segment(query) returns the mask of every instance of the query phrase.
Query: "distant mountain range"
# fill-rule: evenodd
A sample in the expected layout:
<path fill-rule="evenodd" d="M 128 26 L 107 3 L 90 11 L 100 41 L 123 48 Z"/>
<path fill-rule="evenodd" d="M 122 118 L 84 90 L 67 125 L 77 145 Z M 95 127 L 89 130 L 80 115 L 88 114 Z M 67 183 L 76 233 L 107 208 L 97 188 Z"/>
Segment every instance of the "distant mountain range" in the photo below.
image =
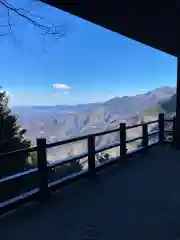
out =
<path fill-rule="evenodd" d="M 144 94 L 140 94 L 135 96 L 126 96 L 113 98 L 104 103 L 86 104 L 71 106 L 38 106 L 16 107 L 12 108 L 12 112 L 18 115 L 20 124 L 25 128 L 28 129 L 27 136 L 32 142 L 33 146 L 35 143 L 36 137 L 46 137 L 49 142 L 60 140 L 80 135 L 111 129 L 117 127 L 123 121 L 130 125 L 136 124 L 142 120 L 142 118 L 148 121 L 157 118 L 157 114 L 161 111 L 166 112 L 174 111 L 175 95 L 176 90 L 177 89 L 165 86 L 160 88 L 155 89 Z M 119 133 L 115 134 L 111 134 L 100 137 L 96 139 L 96 146 L 99 147 L 119 140 Z M 62 156 L 66 156 L 67 152 L 73 154 L 86 150 L 86 143 L 71 145 L 70 151 L 65 148 L 57 151 Z M 128 137 L 134 137 L 141 133 L 141 129 L 138 128 L 128 132 Z"/>
<path fill-rule="evenodd" d="M 94 107 L 100 105 L 100 103 L 90 103 L 86 104 L 70 105 L 63 105 L 45 106 L 16 106 L 12 108 L 12 111 L 17 114 L 20 115 L 24 115 L 39 114 L 43 114 L 48 113 L 46 114 L 53 113 L 72 113 L 85 111 Z"/>

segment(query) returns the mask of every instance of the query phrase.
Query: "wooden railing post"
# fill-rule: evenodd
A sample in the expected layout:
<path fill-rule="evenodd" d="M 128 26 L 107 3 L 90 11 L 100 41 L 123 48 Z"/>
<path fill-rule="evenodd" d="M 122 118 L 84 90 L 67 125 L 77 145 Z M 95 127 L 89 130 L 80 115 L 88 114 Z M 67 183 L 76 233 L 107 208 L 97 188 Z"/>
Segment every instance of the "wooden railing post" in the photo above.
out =
<path fill-rule="evenodd" d="M 159 141 L 161 144 L 164 143 L 164 115 L 165 114 L 161 113 L 159 115 L 159 122 L 158 120 L 159 124 Z"/>
<path fill-rule="evenodd" d="M 172 132 L 173 137 L 172 135 L 173 141 L 172 140 L 173 144 L 175 143 L 175 139 L 176 129 L 176 118 L 174 115 L 173 120 L 173 124 L 172 128 L 173 134 Z"/>
<path fill-rule="evenodd" d="M 120 123 L 120 156 L 123 162 L 124 161 L 126 160 L 126 124 L 124 123 Z"/>
<path fill-rule="evenodd" d="M 95 137 L 93 135 L 89 135 L 88 138 L 88 170 L 90 175 L 94 175 L 96 171 L 95 156 Z"/>
<path fill-rule="evenodd" d="M 49 195 L 48 186 L 48 175 L 47 160 L 46 143 L 46 139 L 44 138 L 41 138 L 37 139 L 37 152 L 38 170 L 39 184 L 40 192 L 40 196 L 41 200 L 45 200 Z"/>
<path fill-rule="evenodd" d="M 148 124 L 147 123 L 143 123 L 142 128 L 142 146 L 145 148 L 149 147 L 148 146 Z"/>

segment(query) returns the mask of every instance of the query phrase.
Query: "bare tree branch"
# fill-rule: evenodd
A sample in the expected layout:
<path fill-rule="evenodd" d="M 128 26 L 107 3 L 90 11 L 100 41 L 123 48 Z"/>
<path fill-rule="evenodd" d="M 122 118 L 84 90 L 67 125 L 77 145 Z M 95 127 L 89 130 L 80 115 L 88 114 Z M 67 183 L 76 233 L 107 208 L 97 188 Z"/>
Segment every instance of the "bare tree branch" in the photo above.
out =
<path fill-rule="evenodd" d="M 28 10 L 24 8 L 17 8 L 11 4 L 6 0 L 0 0 L 0 5 L 2 5 L 6 10 L 7 8 L 7 25 L 5 24 L 0 25 L 0 29 L 5 28 L 5 29 L 8 27 L 10 34 L 11 34 L 13 39 L 16 43 L 17 44 L 19 44 L 19 41 L 17 40 L 13 31 L 12 16 L 14 14 L 20 17 L 29 23 L 33 26 L 41 31 L 44 36 L 49 35 L 51 35 L 57 39 L 64 37 L 66 34 L 66 33 L 63 29 L 62 25 L 56 25 L 52 23 L 43 17 L 34 14 Z M 2 32 L 1 34 L 0 32 L 0 36 L 4 36 L 8 34 L 7 32 Z"/>
<path fill-rule="evenodd" d="M 14 41 L 18 46 L 19 48 L 20 46 L 19 41 L 16 39 L 14 33 L 12 29 L 12 25 L 11 20 L 12 18 L 10 9 L 8 9 L 8 24 L 11 35 Z"/>

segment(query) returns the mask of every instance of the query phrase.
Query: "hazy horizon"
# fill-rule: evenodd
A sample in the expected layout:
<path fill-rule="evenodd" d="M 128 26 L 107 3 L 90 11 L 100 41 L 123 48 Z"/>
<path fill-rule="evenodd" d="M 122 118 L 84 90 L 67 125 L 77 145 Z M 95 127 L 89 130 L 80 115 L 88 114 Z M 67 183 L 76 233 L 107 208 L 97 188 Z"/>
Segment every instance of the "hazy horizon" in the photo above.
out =
<path fill-rule="evenodd" d="M 74 106 L 83 105 L 100 104 L 110 100 L 114 98 L 130 97 L 140 95 L 142 95 L 152 91 L 156 89 L 159 89 L 157 88 L 155 88 L 148 91 L 144 91 L 143 93 L 143 89 L 141 93 L 129 95 L 117 96 L 113 96 L 105 101 L 93 102 L 82 103 L 81 101 L 81 103 L 73 104 L 57 104 L 49 105 L 51 104 L 44 105 L 46 104 L 38 105 L 12 105 L 10 106 L 14 108 L 17 107 L 37 107 L 35 108 L 40 107 L 56 107 L 60 106 L 62 107 L 71 106 L 69 107 Z M 177 87 L 175 86 L 170 86 L 164 85 L 162 86 L 158 88 L 175 88 Z"/>

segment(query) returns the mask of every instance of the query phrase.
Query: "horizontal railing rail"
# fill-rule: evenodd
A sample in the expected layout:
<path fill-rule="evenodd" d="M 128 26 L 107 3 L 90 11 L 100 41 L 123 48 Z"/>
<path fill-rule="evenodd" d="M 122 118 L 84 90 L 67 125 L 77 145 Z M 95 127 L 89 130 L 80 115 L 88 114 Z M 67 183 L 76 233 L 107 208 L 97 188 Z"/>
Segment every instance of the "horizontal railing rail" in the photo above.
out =
<path fill-rule="evenodd" d="M 126 140 L 126 143 L 130 143 L 135 141 L 143 139 L 142 138 L 142 136 L 140 136 L 138 137 Z"/>
<path fill-rule="evenodd" d="M 100 136 L 104 135 L 109 134 L 120 131 L 120 128 L 116 128 L 114 129 L 108 130 L 100 132 L 99 132 L 92 134 L 94 137 Z"/>
<path fill-rule="evenodd" d="M 166 119 L 163 121 L 168 122 L 173 122 L 173 118 L 171 119 Z"/>
<path fill-rule="evenodd" d="M 37 147 L 29 147 L 31 148 L 27 148 L 15 150 L 10 152 L 6 152 L 0 153 L 0 158 L 5 157 L 6 157 L 19 154 L 22 153 L 29 153 L 37 151 Z"/>
<path fill-rule="evenodd" d="M 141 127 L 143 123 L 138 123 L 140 124 L 130 125 L 126 126 L 127 131 L 129 129 L 140 127 Z"/>
<path fill-rule="evenodd" d="M 76 137 L 68 139 L 55 142 L 46 144 L 46 148 L 51 148 L 67 144 L 73 143 L 79 141 L 86 140 L 88 137 L 88 135 L 84 135 L 82 136 Z"/>
<path fill-rule="evenodd" d="M 88 153 L 86 151 L 85 153 L 81 153 L 74 156 L 71 156 L 61 160 L 53 162 L 48 163 L 47 166 L 50 168 L 58 167 L 73 161 L 80 160 L 80 159 L 88 157 Z"/>
<path fill-rule="evenodd" d="M 120 147 L 120 142 L 116 143 L 114 143 L 106 145 L 100 148 L 95 149 L 95 153 L 103 152 L 103 151 L 118 147 L 119 145 Z"/>
<path fill-rule="evenodd" d="M 164 114 L 159 114 L 159 119 L 157 120 L 151 121 L 130 126 L 125 126 L 127 125 L 121 122 L 120 127 L 113 129 L 86 135 L 75 137 L 69 139 L 51 143 L 46 143 L 46 139 L 37 139 L 37 146 L 33 147 L 0 154 L 0 159 L 10 156 L 26 152 L 27 153 L 37 151 L 37 159 L 38 167 L 36 168 L 17 173 L 11 176 L 4 177 L 0 179 L 0 185 L 20 178 L 34 174 L 38 174 L 38 187 L 34 191 L 36 195 L 38 191 L 38 196 L 44 199 L 48 196 L 49 190 L 51 187 L 54 188 L 56 184 L 61 184 L 67 181 L 72 181 L 74 175 L 74 179 L 78 178 L 82 175 L 83 177 L 86 173 L 90 176 L 95 174 L 97 170 L 103 166 L 112 162 L 123 162 L 126 161 L 126 157 L 134 151 L 127 149 L 127 144 L 135 141 L 142 140 L 141 146 L 139 150 L 149 147 L 149 136 L 153 135 L 158 134 L 158 143 L 164 143 L 164 136 L 165 132 L 173 132 L 175 128 L 175 118 L 171 119 L 164 119 Z M 86 152 L 75 155 L 53 162 L 47 162 L 47 149 L 73 143 L 86 140 L 87 141 L 88 151 Z M 68 164 L 73 161 L 77 161 L 85 158 L 87 160 L 88 168 L 89 169 L 81 171 L 83 174 L 78 173 L 74 174 L 70 177 L 67 176 L 57 180 L 49 182 L 48 175 L 48 169 L 53 169 Z M 114 132 L 119 132 L 119 137 L 120 141 L 97 148 L 95 146 L 95 138 L 107 134 L 116 133 Z M 96 154 L 119 146 L 119 157 L 114 159 L 105 160 L 107 161 L 96 165 Z M 142 127 L 142 135 L 131 139 L 126 139 L 126 130 L 138 127 Z M 148 124 L 158 124 L 158 130 L 152 132 L 148 132 Z M 165 129 L 165 122 L 173 122 L 173 130 L 171 131 Z M 0 203 L 0 209 L 4 206 L 12 203 L 11 199 L 7 199 L 4 203 Z M 17 196 L 12 199 L 18 199 L 23 198 Z M 21 194 L 21 196 L 29 196 L 27 192 L 27 194 Z M 134 149 L 135 153 L 139 149 Z M 33 191 L 28 191 L 33 194 Z"/>
<path fill-rule="evenodd" d="M 10 176 L 5 177 L 0 179 L 0 184 L 11 180 L 17 179 L 23 177 L 27 175 L 30 175 L 38 172 L 38 168 L 34 168 L 32 169 L 31 169 L 18 173 L 15 174 Z"/>
<path fill-rule="evenodd" d="M 31 190 L 19 195 L 7 200 L 8 201 L 2 202 L 0 204 L 0 209 L 6 208 L 4 209 L 7 210 L 5 209 L 10 210 L 11 210 L 10 206 L 12 206 L 16 207 L 18 202 L 25 202 L 23 201 L 34 196 L 35 195 L 37 195 L 39 191 L 39 188 L 35 188 Z M 4 210 L 0 211 L 0 213 L 1 213 L 5 212 L 3 211 Z"/>
<path fill-rule="evenodd" d="M 163 130 L 168 133 L 170 133 L 174 134 L 174 130 L 167 129 Z"/>
<path fill-rule="evenodd" d="M 131 125 L 127 126 L 126 129 L 130 129 L 140 127 L 144 124 L 142 123 L 138 123 L 140 124 Z M 158 123 L 158 120 L 153 120 L 155 121 L 150 121 L 146 122 L 149 126 L 149 124 Z"/>
<path fill-rule="evenodd" d="M 155 131 L 153 131 L 149 133 L 148 132 L 148 136 L 150 136 L 155 135 L 159 133 L 159 130 Z"/>

